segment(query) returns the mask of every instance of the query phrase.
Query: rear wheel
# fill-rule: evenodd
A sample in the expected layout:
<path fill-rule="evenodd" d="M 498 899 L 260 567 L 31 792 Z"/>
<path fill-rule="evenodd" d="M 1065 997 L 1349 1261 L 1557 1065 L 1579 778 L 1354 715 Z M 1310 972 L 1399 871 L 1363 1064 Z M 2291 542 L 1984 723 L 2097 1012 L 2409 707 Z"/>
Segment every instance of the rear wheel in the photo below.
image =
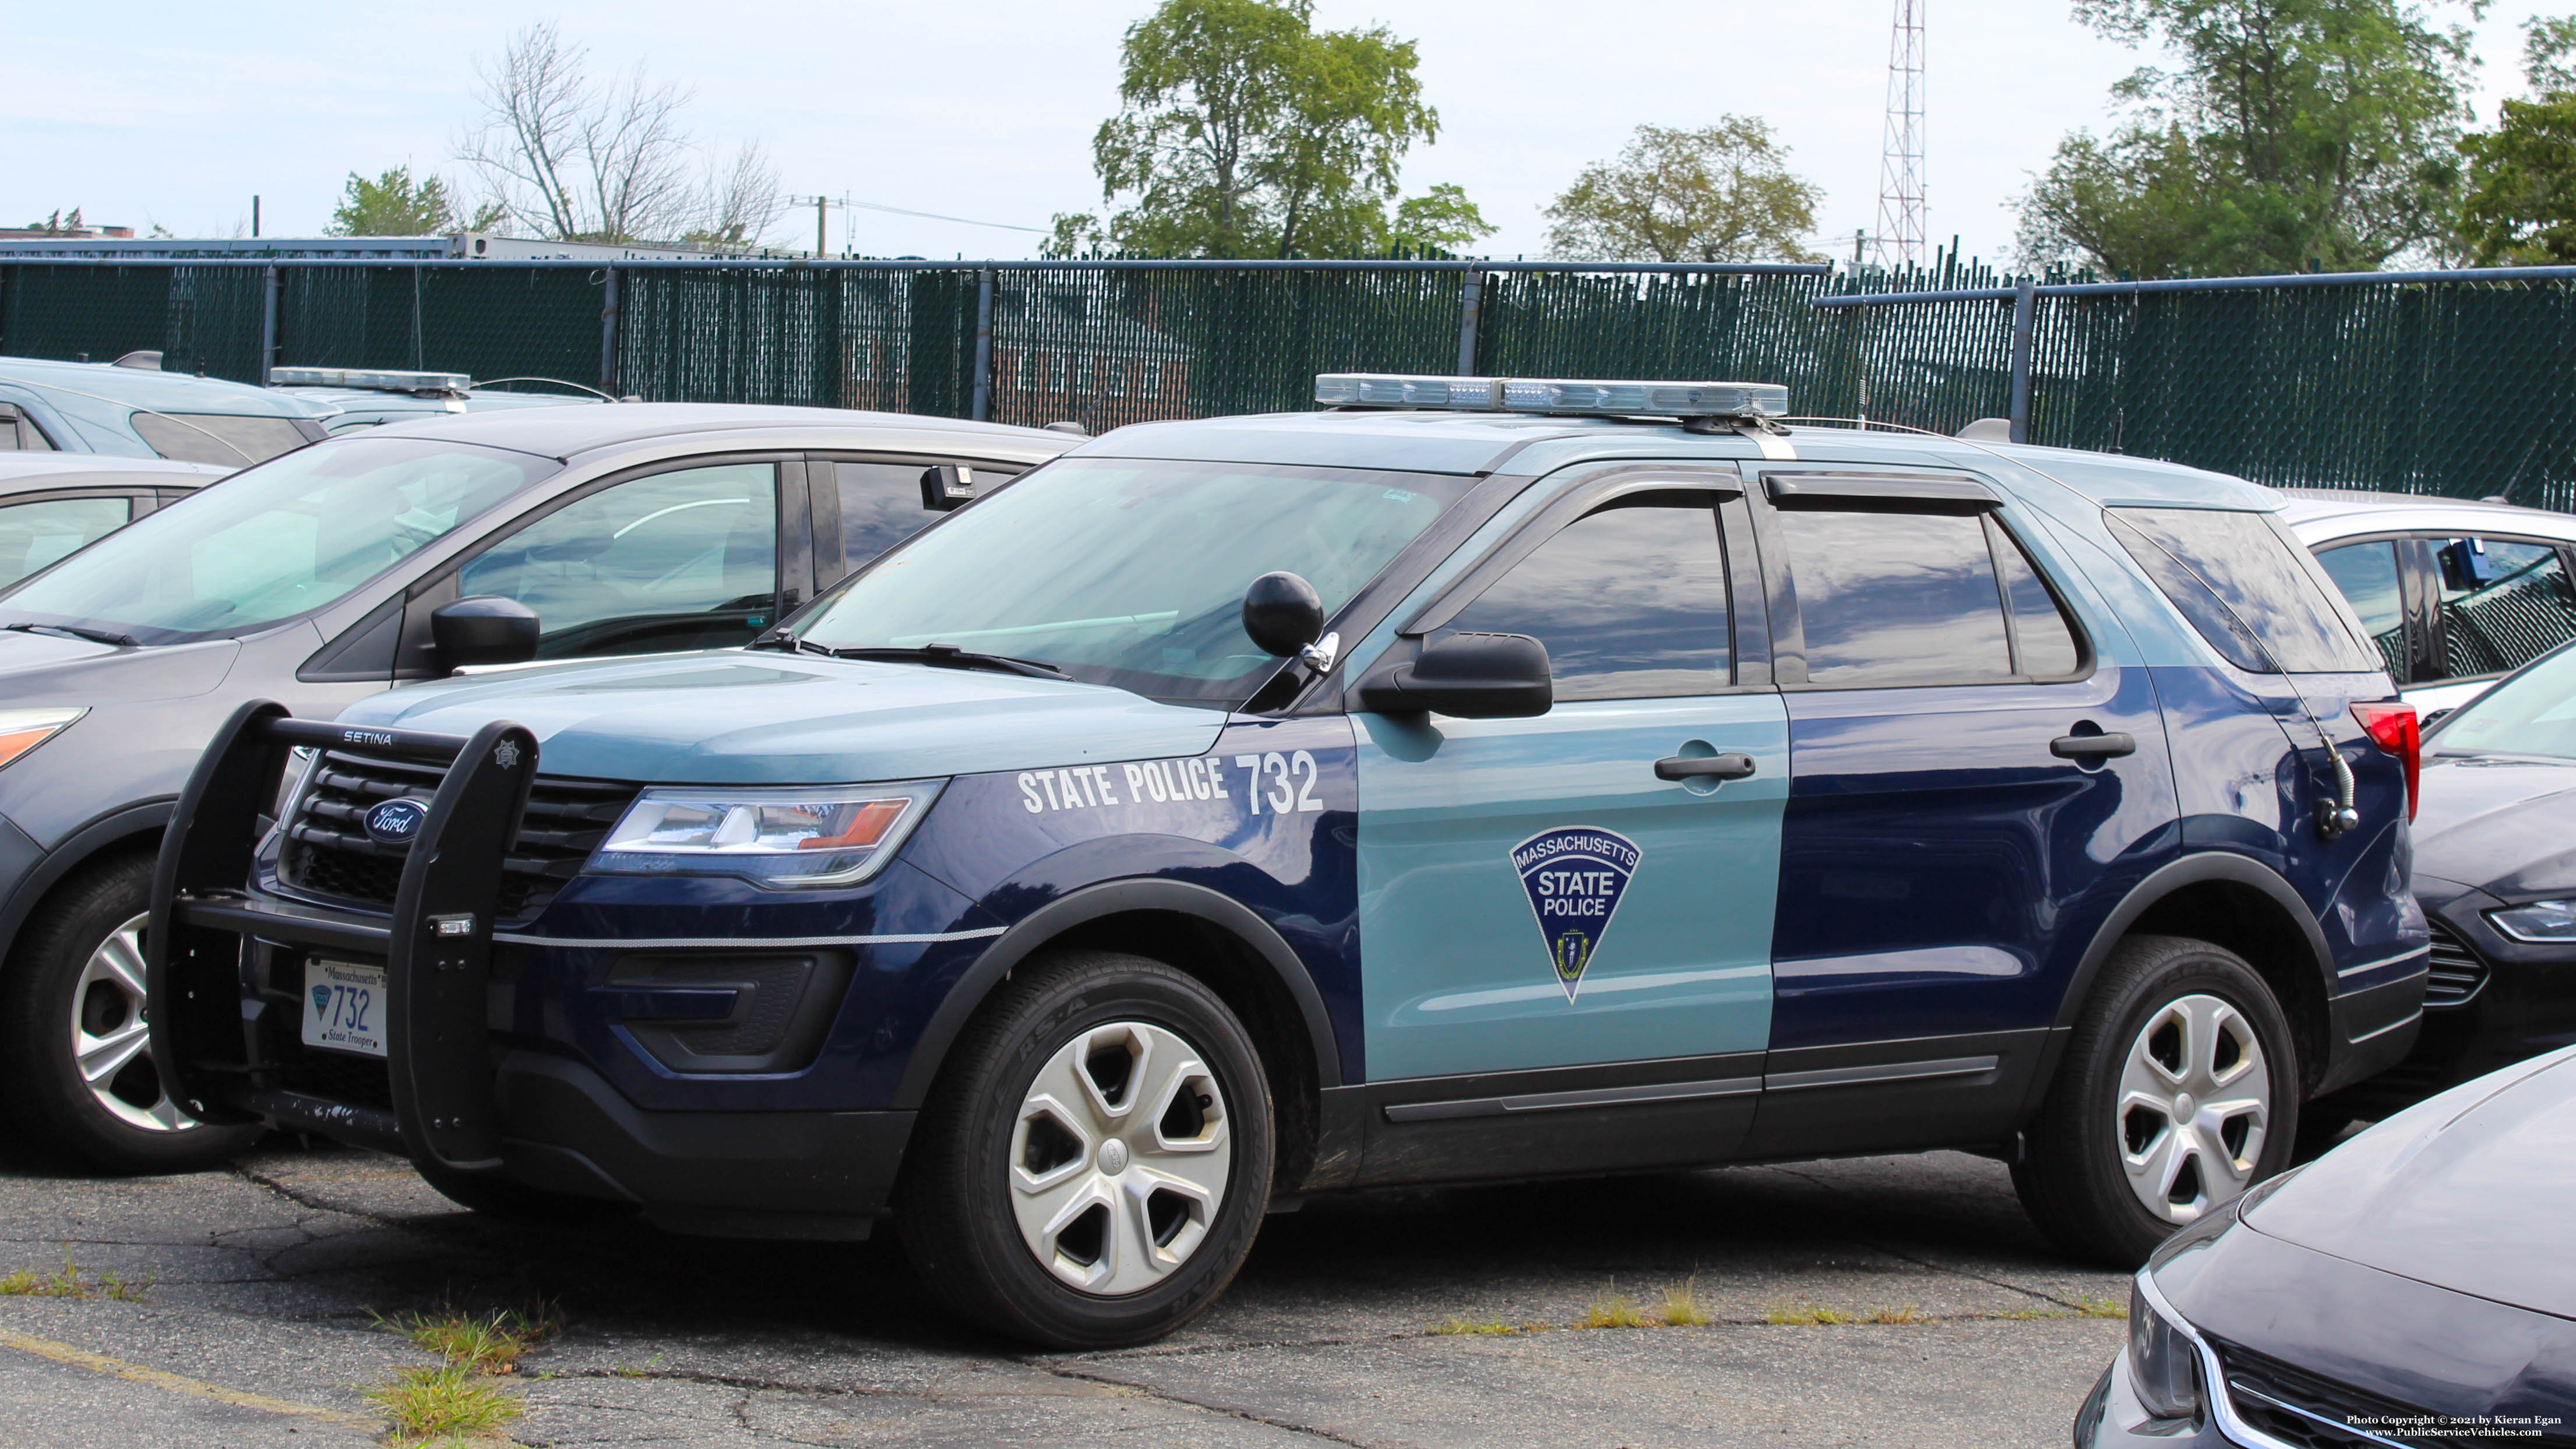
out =
<path fill-rule="evenodd" d="M 2298 1127 L 2299 1072 L 2289 1023 L 2272 991 L 2242 959 L 2222 948 L 2186 937 L 2131 937 L 2114 952 L 2080 1018 L 2030 1139 L 2030 1154 L 2013 1172 L 2019 1195 L 2036 1224 L 2063 1247 L 2108 1264 L 2135 1268 L 2165 1236 L 2233 1202 L 2246 1188 L 2289 1167 Z"/>
<path fill-rule="evenodd" d="M 142 952 L 153 860 L 131 855 L 96 866 L 61 885 L 21 929 L 0 985 L 0 1100 L 20 1132 L 37 1144 L 110 1172 L 178 1172 L 210 1167 L 248 1148 L 263 1130 L 255 1126 L 209 1127 L 197 1122 L 171 1097 L 148 1049 L 149 1005 Z"/>
<path fill-rule="evenodd" d="M 1212 1304 L 1243 1262 L 1267 1205 L 1272 1167 L 1272 1112 L 1256 1047 L 1226 1004 L 1197 980 L 1159 962 L 1104 952 L 1074 952 L 1019 970 L 958 1041 L 917 1123 L 897 1202 L 898 1224 L 914 1264 L 940 1296 L 992 1330 L 1060 1348 L 1102 1348 L 1145 1342 L 1171 1332 Z"/>

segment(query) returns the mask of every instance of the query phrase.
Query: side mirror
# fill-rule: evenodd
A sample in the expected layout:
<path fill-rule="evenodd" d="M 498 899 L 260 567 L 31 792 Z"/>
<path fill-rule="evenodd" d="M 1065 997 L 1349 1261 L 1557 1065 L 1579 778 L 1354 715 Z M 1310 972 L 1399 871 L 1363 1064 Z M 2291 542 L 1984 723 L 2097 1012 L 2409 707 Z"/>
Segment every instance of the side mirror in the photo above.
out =
<path fill-rule="evenodd" d="M 460 599 L 436 608 L 430 617 L 432 640 L 438 663 L 451 670 L 464 667 L 526 662 L 536 656 L 540 627 L 539 616 L 525 604 L 505 597 L 486 595 Z"/>
<path fill-rule="evenodd" d="M 1552 670 L 1544 643 L 1525 635 L 1461 632 L 1427 643 L 1413 661 L 1382 666 L 1363 679 L 1357 689 L 1363 709 L 1380 714 L 1410 714 L 1430 711 L 1461 718 L 1522 718 L 1543 715 L 1552 707 Z"/>
<path fill-rule="evenodd" d="M 1247 589 L 1242 606 L 1242 626 L 1254 644 L 1268 654 L 1283 658 L 1296 656 L 1321 637 L 1326 620 L 1320 595 L 1306 580 L 1292 572 L 1273 572 L 1257 577 Z"/>
<path fill-rule="evenodd" d="M 926 468 L 920 479 L 923 506 L 926 511 L 952 511 L 977 497 L 977 485 L 973 468 L 967 465 L 945 464 Z"/>

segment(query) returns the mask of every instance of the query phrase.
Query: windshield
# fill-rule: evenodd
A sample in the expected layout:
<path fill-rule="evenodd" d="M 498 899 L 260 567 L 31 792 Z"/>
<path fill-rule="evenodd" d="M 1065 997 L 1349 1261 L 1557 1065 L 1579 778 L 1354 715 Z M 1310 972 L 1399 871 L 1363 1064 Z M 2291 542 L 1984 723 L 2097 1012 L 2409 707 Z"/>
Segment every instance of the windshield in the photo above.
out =
<path fill-rule="evenodd" d="M 334 602 L 395 563 L 561 467 L 554 459 L 477 446 L 382 437 L 329 440 L 244 471 L 151 514 L 0 595 L 0 621 L 72 624 L 129 634 L 149 644 L 254 629 Z"/>
<path fill-rule="evenodd" d="M 2576 647 L 2568 647 L 2548 656 L 2472 700 L 2441 720 L 2425 741 L 2428 752 L 2439 754 L 2495 753 L 2576 759 Z"/>
<path fill-rule="evenodd" d="M 1266 571 L 1294 571 L 1316 587 L 1329 618 L 1472 484 L 1472 479 L 1440 475 L 1235 463 L 1067 459 L 1043 467 L 898 547 L 854 580 L 801 633 L 824 647 L 913 647 L 934 644 L 1049 663 L 1081 678 L 1168 700 L 1237 701 L 1276 661 L 1253 645 L 1241 627 L 1240 603 L 1248 584 Z"/>

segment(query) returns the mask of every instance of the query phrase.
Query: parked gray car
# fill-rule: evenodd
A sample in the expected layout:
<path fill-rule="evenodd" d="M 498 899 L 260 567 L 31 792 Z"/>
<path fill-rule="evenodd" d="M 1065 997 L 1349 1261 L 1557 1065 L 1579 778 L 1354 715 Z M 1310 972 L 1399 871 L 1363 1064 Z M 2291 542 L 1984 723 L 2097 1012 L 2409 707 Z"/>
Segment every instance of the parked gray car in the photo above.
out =
<path fill-rule="evenodd" d="M 108 533 L 235 470 L 226 467 L 161 460 L 78 454 L 0 452 L 0 587 L 4 587 L 71 554 Z"/>
<path fill-rule="evenodd" d="M 182 460 L 240 469 L 323 438 L 332 409 L 273 390 L 212 378 L 162 371 L 159 352 L 135 352 L 108 364 L 0 356 L 0 450 L 101 454 Z"/>
<path fill-rule="evenodd" d="M 305 447 L 156 511 L 0 593 L 0 1107 L 23 1135 L 111 1170 L 176 1170 L 238 1150 L 241 1131 L 195 1125 L 163 1089 L 146 1048 L 141 940 L 154 855 L 175 797 L 217 727 L 242 701 L 264 697 L 316 718 L 397 682 L 446 676 L 457 665 L 741 644 L 980 485 L 1053 457 L 1080 440 L 1062 433 L 929 418 L 802 408 L 638 404 L 516 410 L 383 426 Z"/>

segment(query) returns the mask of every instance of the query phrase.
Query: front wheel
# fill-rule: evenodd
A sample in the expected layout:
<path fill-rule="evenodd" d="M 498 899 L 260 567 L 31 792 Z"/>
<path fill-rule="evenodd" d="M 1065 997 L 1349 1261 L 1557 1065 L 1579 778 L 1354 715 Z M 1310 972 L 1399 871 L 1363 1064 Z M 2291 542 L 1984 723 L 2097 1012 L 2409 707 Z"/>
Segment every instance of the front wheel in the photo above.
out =
<path fill-rule="evenodd" d="M 144 976 L 143 941 L 154 861 L 149 857 L 131 856 L 94 866 L 58 887 L 22 927 L 0 980 L 0 1098 L 22 1135 L 105 1171 L 139 1173 L 191 1171 L 215 1165 L 248 1148 L 263 1130 L 255 1126 L 210 1127 L 194 1121 L 170 1094 L 148 1049 L 149 999 Z"/>
<path fill-rule="evenodd" d="M 918 1121 L 897 1199 L 898 1226 L 914 1264 L 939 1295 L 991 1330 L 1058 1348 L 1112 1348 L 1158 1339 L 1204 1311 L 1226 1287 L 1245 1258 L 1267 1206 L 1272 1168 L 1272 1111 L 1256 1046 L 1224 1002 L 1197 980 L 1160 962 L 1105 952 L 1072 952 L 1021 968 L 960 1038 Z"/>
<path fill-rule="evenodd" d="M 2028 1213 L 2048 1237 L 2085 1258 L 2133 1269 L 2168 1235 L 2231 1203 L 2248 1188 L 2290 1166 L 2298 1127 L 2300 1073 L 2289 1023 L 2272 991 L 2243 959 L 2220 947 L 2189 938 L 2144 936 L 2124 940 L 2107 963 L 2076 1027 L 2013 1181 Z"/>

